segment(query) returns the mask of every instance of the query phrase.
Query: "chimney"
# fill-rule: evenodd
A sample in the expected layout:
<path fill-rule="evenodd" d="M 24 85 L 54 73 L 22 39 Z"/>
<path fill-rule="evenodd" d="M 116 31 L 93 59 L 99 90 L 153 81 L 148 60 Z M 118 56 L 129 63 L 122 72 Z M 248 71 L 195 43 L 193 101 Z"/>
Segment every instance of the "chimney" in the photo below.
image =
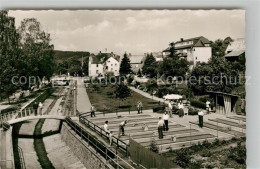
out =
<path fill-rule="evenodd" d="M 182 41 L 180 42 L 183 42 L 183 38 L 179 39 Z"/>

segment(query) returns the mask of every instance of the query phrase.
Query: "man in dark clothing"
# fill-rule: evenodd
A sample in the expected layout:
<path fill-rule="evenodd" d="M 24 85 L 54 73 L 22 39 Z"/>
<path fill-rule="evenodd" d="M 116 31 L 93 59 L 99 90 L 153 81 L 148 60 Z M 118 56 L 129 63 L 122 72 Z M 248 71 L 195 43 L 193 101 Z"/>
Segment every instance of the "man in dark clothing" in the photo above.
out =
<path fill-rule="evenodd" d="M 35 116 L 37 116 L 38 112 L 37 113 L 38 109 L 38 103 L 36 101 L 33 106 Z"/>
<path fill-rule="evenodd" d="M 91 117 L 95 117 L 95 108 L 93 104 L 91 106 L 91 111 L 90 109 L 91 113 Z"/>

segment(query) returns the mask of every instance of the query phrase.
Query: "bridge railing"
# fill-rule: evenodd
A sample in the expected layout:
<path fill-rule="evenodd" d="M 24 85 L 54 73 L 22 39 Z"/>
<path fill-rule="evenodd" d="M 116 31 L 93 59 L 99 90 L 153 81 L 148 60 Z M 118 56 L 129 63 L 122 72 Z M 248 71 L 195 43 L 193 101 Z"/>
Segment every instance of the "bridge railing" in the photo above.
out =
<path fill-rule="evenodd" d="M 21 169 L 26 169 L 25 161 L 24 158 L 23 151 L 18 145 L 18 150 L 20 161 L 20 163 Z"/>
<path fill-rule="evenodd" d="M 90 135 L 86 130 L 76 123 L 72 121 L 70 117 L 67 117 L 65 120 L 72 130 L 76 132 L 80 137 L 81 140 L 85 140 L 88 144 L 89 147 L 89 145 L 92 146 L 96 151 L 96 153 L 98 153 L 103 157 L 104 157 L 106 161 L 110 161 L 111 165 L 115 167 L 116 168 L 120 168 L 124 169 L 125 168 L 129 168 L 134 169 L 134 167 L 132 166 L 126 161 L 122 158 L 116 153 L 115 153 L 110 149 L 102 143 L 97 139 Z M 87 144 L 82 144 L 87 148 L 89 148 L 85 145 Z M 105 165 L 107 166 L 106 162 Z"/>
<path fill-rule="evenodd" d="M 98 126 L 92 122 L 87 119 L 88 116 L 90 116 L 90 112 L 86 112 L 88 113 L 84 113 L 79 115 L 79 119 L 80 123 L 84 124 L 84 125 L 100 135 L 103 139 L 103 137 L 109 139 L 109 133 L 107 132 L 102 128 Z M 114 136 L 112 136 L 112 142 L 115 143 L 117 148 L 119 148 L 125 152 L 128 157 L 129 154 L 129 150 L 128 152 L 129 146 L 129 145 L 120 139 Z M 98 113 L 101 114 L 103 113 Z"/>

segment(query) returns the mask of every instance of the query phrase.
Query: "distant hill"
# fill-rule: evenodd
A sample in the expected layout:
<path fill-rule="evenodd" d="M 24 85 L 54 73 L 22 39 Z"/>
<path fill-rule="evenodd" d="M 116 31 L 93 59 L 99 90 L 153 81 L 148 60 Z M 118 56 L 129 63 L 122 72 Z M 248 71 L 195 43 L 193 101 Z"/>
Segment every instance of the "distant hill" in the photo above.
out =
<path fill-rule="evenodd" d="M 54 53 L 55 51 L 54 58 L 55 62 L 60 63 L 63 61 L 67 60 L 67 61 L 71 59 L 72 58 L 77 58 L 75 59 L 79 60 L 83 57 L 81 56 L 85 57 L 90 55 L 90 53 L 85 51 L 63 51 L 55 50 Z"/>

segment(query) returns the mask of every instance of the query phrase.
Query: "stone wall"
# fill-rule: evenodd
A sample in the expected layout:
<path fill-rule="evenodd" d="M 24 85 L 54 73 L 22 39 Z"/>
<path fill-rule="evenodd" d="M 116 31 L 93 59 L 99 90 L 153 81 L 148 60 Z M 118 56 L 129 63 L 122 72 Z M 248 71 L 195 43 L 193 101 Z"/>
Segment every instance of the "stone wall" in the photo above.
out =
<path fill-rule="evenodd" d="M 86 168 L 97 169 L 114 168 L 110 166 L 103 157 L 96 153 L 95 150 L 84 141 L 81 141 L 80 137 L 73 131 L 70 128 L 65 122 L 63 122 L 61 130 L 61 135 L 62 139 L 66 144 L 66 145 L 70 147 L 71 151 L 77 156 L 84 165 Z"/>

